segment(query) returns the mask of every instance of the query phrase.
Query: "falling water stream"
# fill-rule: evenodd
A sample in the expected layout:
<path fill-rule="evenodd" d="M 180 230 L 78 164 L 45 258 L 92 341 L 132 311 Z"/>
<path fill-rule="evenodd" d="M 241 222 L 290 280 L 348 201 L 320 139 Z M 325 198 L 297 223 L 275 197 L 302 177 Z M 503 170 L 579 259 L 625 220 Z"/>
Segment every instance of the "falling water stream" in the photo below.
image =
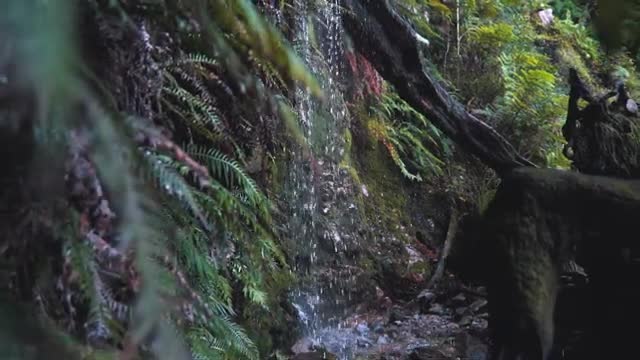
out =
<path fill-rule="evenodd" d="M 357 239 L 354 229 L 358 222 L 354 204 L 349 194 L 348 176 L 340 169 L 339 164 L 345 152 L 344 134 L 350 123 L 340 81 L 341 72 L 342 32 L 338 0 L 327 0 L 315 3 L 302 0 L 293 3 L 295 7 L 293 47 L 322 86 L 325 96 L 324 100 L 314 98 L 306 88 L 298 88 L 295 97 L 295 109 L 311 155 L 302 152 L 294 154 L 285 188 L 285 200 L 289 208 L 287 231 L 290 242 L 296 255 L 296 271 L 302 279 L 301 283 L 291 294 L 291 300 L 298 313 L 303 336 L 335 353 L 342 359 L 351 358 L 347 344 L 328 344 L 322 339 L 326 334 L 341 328 L 340 321 L 347 315 L 351 299 L 349 282 L 353 280 L 348 261 L 344 255 Z"/>

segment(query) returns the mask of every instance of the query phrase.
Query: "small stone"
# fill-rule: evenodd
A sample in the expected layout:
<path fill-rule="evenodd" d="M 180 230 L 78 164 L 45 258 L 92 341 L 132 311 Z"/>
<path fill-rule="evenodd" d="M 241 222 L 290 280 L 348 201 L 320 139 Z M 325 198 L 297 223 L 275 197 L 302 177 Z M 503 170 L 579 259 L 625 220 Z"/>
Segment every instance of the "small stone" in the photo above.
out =
<path fill-rule="evenodd" d="M 445 311 L 444 307 L 440 304 L 436 304 L 438 303 L 434 304 L 430 307 L 428 312 L 434 314 L 438 315 L 442 315 L 446 312 Z"/>
<path fill-rule="evenodd" d="M 630 113 L 634 114 L 638 112 L 638 106 L 636 102 L 632 99 L 628 99 L 626 103 L 626 108 Z"/>
<path fill-rule="evenodd" d="M 366 336 L 369 332 L 370 330 L 367 324 L 365 323 L 359 323 L 356 327 L 355 329 L 358 334 L 364 336 Z"/>
<path fill-rule="evenodd" d="M 473 320 L 473 319 L 470 315 L 466 315 L 464 316 L 463 316 L 459 323 L 460 326 L 466 326 L 471 324 Z"/>
<path fill-rule="evenodd" d="M 550 25 L 553 21 L 554 20 L 553 9 L 549 8 L 548 9 L 544 9 L 540 11 L 537 13 L 541 23 L 545 27 Z"/>
<path fill-rule="evenodd" d="M 357 340 L 357 346 L 360 347 L 367 348 L 371 346 L 372 344 L 370 340 L 366 338 L 360 338 L 358 339 Z"/>
<path fill-rule="evenodd" d="M 398 306 L 394 306 L 391 310 L 389 316 L 389 322 L 392 323 L 398 320 L 406 320 L 408 317 L 406 313 L 406 310 Z"/>
<path fill-rule="evenodd" d="M 466 307 L 459 307 L 455 309 L 455 313 L 458 315 L 462 315 L 466 313 L 468 308 Z"/>
<path fill-rule="evenodd" d="M 432 292 L 426 289 L 421 292 L 420 293 L 417 297 L 422 304 L 427 304 L 432 302 L 436 297 L 436 295 Z"/>
<path fill-rule="evenodd" d="M 379 337 L 378 338 L 376 342 L 378 345 L 385 345 L 389 343 L 390 342 L 390 338 L 386 335 L 383 335 Z"/>
<path fill-rule="evenodd" d="M 475 301 L 468 307 L 474 312 L 476 312 L 487 305 L 487 303 L 488 303 L 486 299 L 479 299 Z"/>
<path fill-rule="evenodd" d="M 312 340 L 309 338 L 303 338 L 294 344 L 291 349 L 291 352 L 295 354 L 303 353 L 307 353 L 311 351 L 313 344 Z"/>
<path fill-rule="evenodd" d="M 462 303 L 466 301 L 466 297 L 463 293 L 459 293 L 459 294 L 452 298 L 452 301 L 459 303 Z"/>
<path fill-rule="evenodd" d="M 382 321 L 378 320 L 372 324 L 372 329 L 374 333 L 379 334 L 385 333 L 384 332 L 384 325 Z"/>
<path fill-rule="evenodd" d="M 472 327 L 479 330 L 483 330 L 487 329 L 488 325 L 488 324 L 487 320 L 478 318 L 477 318 L 472 321 L 471 326 Z"/>

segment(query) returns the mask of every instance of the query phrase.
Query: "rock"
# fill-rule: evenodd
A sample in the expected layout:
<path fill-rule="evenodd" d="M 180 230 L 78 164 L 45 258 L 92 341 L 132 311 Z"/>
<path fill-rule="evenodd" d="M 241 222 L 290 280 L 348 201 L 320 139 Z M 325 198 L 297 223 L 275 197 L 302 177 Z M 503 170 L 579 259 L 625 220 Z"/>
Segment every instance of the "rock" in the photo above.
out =
<path fill-rule="evenodd" d="M 460 316 L 461 316 L 466 313 L 468 308 L 466 307 L 459 307 L 455 309 L 455 313 Z"/>
<path fill-rule="evenodd" d="M 459 325 L 462 326 L 466 326 L 471 324 L 473 320 L 473 318 L 469 315 L 464 315 L 460 321 L 459 320 Z"/>
<path fill-rule="evenodd" d="M 455 340 L 457 353 L 461 356 L 462 359 L 469 360 L 488 360 L 488 348 L 487 344 L 482 341 L 478 338 L 467 333 L 461 333 L 456 336 Z"/>
<path fill-rule="evenodd" d="M 553 9 L 549 8 L 541 10 L 537 12 L 537 14 L 539 18 L 542 25 L 546 27 L 550 25 L 553 21 L 554 20 Z"/>
<path fill-rule="evenodd" d="M 478 318 L 477 318 L 473 320 L 471 324 L 471 327 L 478 330 L 483 330 L 487 329 L 488 325 L 488 321 L 484 319 Z"/>
<path fill-rule="evenodd" d="M 430 291 L 425 289 L 419 294 L 417 298 L 417 302 L 419 306 L 422 313 L 426 313 L 428 312 L 431 305 L 436 298 L 437 297 L 434 293 Z"/>
<path fill-rule="evenodd" d="M 362 338 L 358 338 L 356 342 L 358 347 L 368 348 L 369 347 L 374 344 L 367 338 L 361 337 Z"/>
<path fill-rule="evenodd" d="M 637 103 L 633 100 L 632 99 L 628 99 L 625 105 L 626 108 L 630 113 L 635 114 L 638 112 L 638 107 Z"/>
<path fill-rule="evenodd" d="M 437 315 L 443 315 L 445 314 L 445 310 L 443 306 L 441 304 L 437 304 L 437 303 L 431 306 L 428 311 L 429 313 Z"/>
<path fill-rule="evenodd" d="M 433 348 L 427 347 L 421 347 L 415 349 L 409 354 L 408 359 L 411 360 L 430 360 L 434 359 L 443 360 L 452 360 L 453 358 L 444 354 L 441 350 Z"/>
<path fill-rule="evenodd" d="M 389 318 L 389 323 L 394 323 L 397 321 L 401 321 L 405 320 L 410 316 L 407 314 L 407 310 L 402 308 L 398 306 L 393 306 L 390 311 Z"/>
<path fill-rule="evenodd" d="M 372 331 L 377 334 L 380 334 L 384 333 L 384 325 L 382 321 L 381 320 L 377 320 L 373 322 L 372 327 Z"/>
<path fill-rule="evenodd" d="M 475 301 L 468 307 L 472 310 L 470 311 L 476 312 L 487 305 L 487 303 L 488 303 L 486 299 L 479 299 Z"/>
<path fill-rule="evenodd" d="M 363 184 L 362 183 L 361 190 L 362 194 L 366 197 L 370 196 L 369 195 L 369 193 L 367 187 Z"/>
<path fill-rule="evenodd" d="M 452 301 L 456 303 L 463 303 L 467 301 L 466 297 L 463 293 L 459 293 L 459 294 L 452 298 Z"/>
<path fill-rule="evenodd" d="M 291 360 L 337 360 L 336 356 L 327 352 L 323 352 L 317 351 L 319 352 L 307 352 L 298 354 L 291 358 Z"/>
<path fill-rule="evenodd" d="M 381 345 L 385 345 L 389 343 L 391 339 L 386 335 L 383 335 L 377 338 L 376 344 Z"/>
<path fill-rule="evenodd" d="M 430 304 L 436 298 L 436 294 L 427 289 L 421 291 L 417 297 L 421 304 Z"/>
<path fill-rule="evenodd" d="M 313 341 L 309 338 L 303 338 L 298 341 L 292 346 L 291 351 L 292 353 L 296 354 L 303 353 L 307 353 L 311 351 L 313 346 Z"/>
<path fill-rule="evenodd" d="M 368 325 L 365 323 L 359 323 L 356 327 L 355 329 L 356 333 L 357 333 L 362 336 L 366 336 L 368 335 L 370 330 Z"/>

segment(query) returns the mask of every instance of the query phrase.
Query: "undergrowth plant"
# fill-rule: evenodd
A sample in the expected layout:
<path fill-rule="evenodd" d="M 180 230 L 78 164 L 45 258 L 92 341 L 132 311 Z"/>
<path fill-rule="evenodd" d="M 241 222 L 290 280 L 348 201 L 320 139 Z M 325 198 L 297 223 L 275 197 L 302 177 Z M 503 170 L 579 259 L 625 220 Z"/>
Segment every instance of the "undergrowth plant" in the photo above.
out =
<path fill-rule="evenodd" d="M 428 120 L 400 98 L 398 94 L 391 89 L 387 89 L 380 96 L 375 105 L 372 106 L 371 111 L 374 115 L 367 124 L 369 132 L 379 141 L 383 143 L 389 154 L 404 176 L 411 180 L 422 181 L 425 177 L 442 174 L 442 168 L 444 164 L 443 158 L 450 154 L 449 144 L 440 131 L 431 124 Z"/>
<path fill-rule="evenodd" d="M 235 322 L 239 315 L 265 317 L 278 307 L 278 295 L 292 279 L 271 221 L 271 205 L 258 183 L 246 172 L 244 162 L 264 125 L 245 104 L 252 102 L 258 110 L 272 109 L 272 119 L 285 104 L 275 100 L 274 93 L 298 82 L 320 97 L 321 89 L 287 45 L 276 28 L 266 22 L 250 0 L 164 0 L 160 2 L 80 0 L 73 3 L 62 0 L 45 2 L 9 0 L 0 16 L 0 43 L 11 45 L 0 47 L 0 127 L 12 134 L 2 147 L 33 155 L 15 160 L 3 177 L 9 185 L 2 196 L 14 196 L 16 214 L 34 214 L 28 226 L 15 228 L 2 223 L 2 273 L 7 276 L 5 309 L 13 308 L 18 298 L 26 298 L 15 289 L 25 289 L 28 306 L 35 308 L 40 325 L 30 324 L 53 337 L 62 334 L 63 342 L 42 343 L 36 354 L 54 351 L 81 358 L 144 358 L 151 354 L 158 359 L 259 359 L 263 355 L 245 330 Z M 0 348 L 11 342 L 9 358 L 25 358 L 27 338 L 19 334 L 8 339 L 0 338 Z M 75 41 L 80 22 L 92 37 L 89 41 Z M 107 51 L 105 58 L 86 58 L 86 51 Z M 238 303 L 243 303 L 244 314 L 236 314 Z M 38 254 L 40 262 L 31 261 L 29 253 Z M 6 322 L 1 333 L 18 323 Z M 80 14 L 95 23 L 83 23 Z M 28 278 L 15 275 L 27 270 Z M 33 108 L 19 106 L 31 101 Z"/>

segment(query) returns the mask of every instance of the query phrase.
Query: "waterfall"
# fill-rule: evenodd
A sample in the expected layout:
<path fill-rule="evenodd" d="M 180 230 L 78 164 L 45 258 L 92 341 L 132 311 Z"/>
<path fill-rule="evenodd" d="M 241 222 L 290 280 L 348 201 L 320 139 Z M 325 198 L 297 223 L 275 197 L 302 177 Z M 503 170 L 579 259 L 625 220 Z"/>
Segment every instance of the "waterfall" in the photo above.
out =
<path fill-rule="evenodd" d="M 341 69 L 344 64 L 342 53 L 342 34 L 339 0 L 327 0 L 319 3 L 300 0 L 294 2 L 295 12 L 293 19 L 293 47 L 322 86 L 325 96 L 324 100 L 314 98 L 306 88 L 296 89 L 294 101 L 300 127 L 311 150 L 308 156 L 299 151 L 293 154 L 285 187 L 285 201 L 288 206 L 287 240 L 296 257 L 295 269 L 302 280 L 299 286 L 291 293 L 291 300 L 298 313 L 301 324 L 303 335 L 315 342 L 320 342 L 325 330 L 331 328 L 340 328 L 340 321 L 347 313 L 350 299 L 349 283 L 352 279 L 351 268 L 345 254 L 357 238 L 354 230 L 355 224 L 359 223 L 353 202 L 350 198 L 350 181 L 346 171 L 340 169 L 339 163 L 345 154 L 345 130 L 349 128 L 349 118 L 341 87 Z M 348 348 L 338 345 L 327 349 L 343 358 L 349 358 Z"/>

